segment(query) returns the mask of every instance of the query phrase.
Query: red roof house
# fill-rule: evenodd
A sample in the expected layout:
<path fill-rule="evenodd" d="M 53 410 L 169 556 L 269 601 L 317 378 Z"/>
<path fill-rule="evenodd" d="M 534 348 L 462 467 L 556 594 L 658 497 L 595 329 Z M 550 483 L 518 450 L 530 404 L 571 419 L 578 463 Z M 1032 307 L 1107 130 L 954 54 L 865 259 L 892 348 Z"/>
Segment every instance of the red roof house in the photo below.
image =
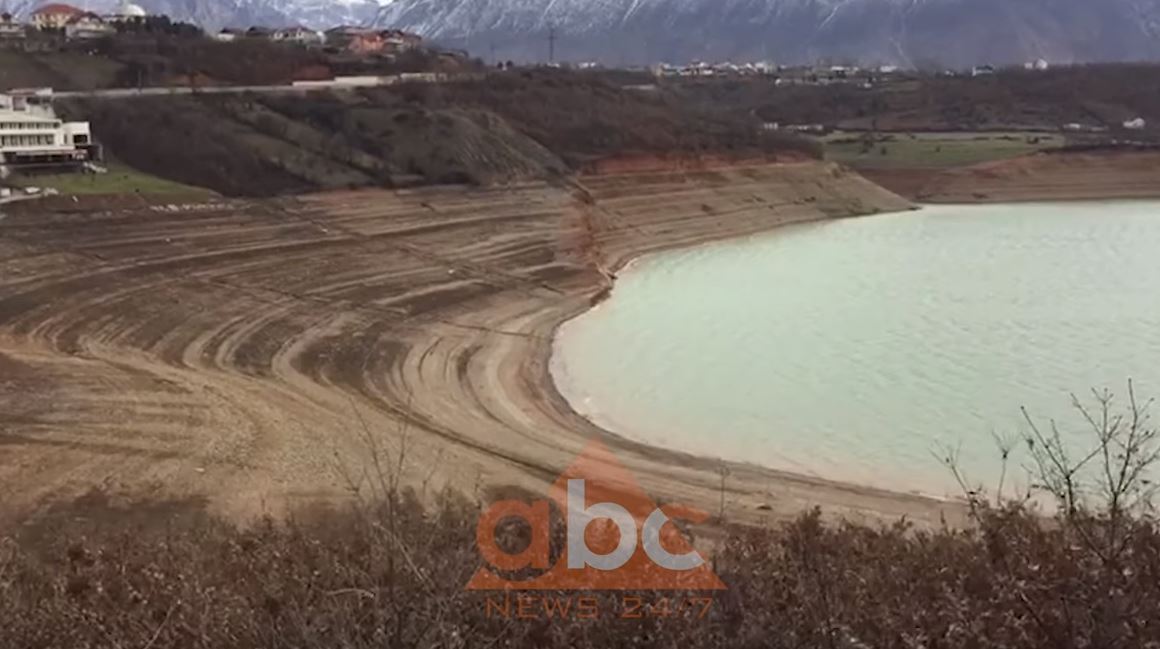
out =
<path fill-rule="evenodd" d="M 30 17 L 32 24 L 39 28 L 63 28 L 71 21 L 88 13 L 83 10 L 73 6 L 61 3 L 51 3 L 42 6 L 33 11 Z"/>

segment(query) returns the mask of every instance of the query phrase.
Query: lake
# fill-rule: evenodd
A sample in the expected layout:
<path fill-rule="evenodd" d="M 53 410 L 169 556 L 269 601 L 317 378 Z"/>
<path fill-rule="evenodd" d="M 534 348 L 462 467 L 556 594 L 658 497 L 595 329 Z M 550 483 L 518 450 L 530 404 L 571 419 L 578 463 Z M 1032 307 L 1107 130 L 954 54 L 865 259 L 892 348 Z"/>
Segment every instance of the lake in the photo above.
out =
<path fill-rule="evenodd" d="M 940 496 L 960 494 L 950 474 L 933 456 L 953 446 L 970 480 L 994 486 L 1001 465 L 993 434 L 1012 435 L 1027 430 L 1021 406 L 1038 422 L 1056 419 L 1065 438 L 1084 453 L 1093 443 L 1069 397 L 1073 391 L 1091 403 L 1091 388 L 1109 388 L 1125 403 L 1129 378 L 1141 398 L 1160 395 L 1160 202 L 1080 203 L 926 207 L 919 211 L 791 226 L 755 237 L 646 256 L 622 271 L 610 299 L 559 328 L 551 368 L 559 390 L 581 414 L 627 438 L 663 447 L 833 479 Z M 1015 471 L 1029 460 L 1024 454 L 1014 460 Z"/>

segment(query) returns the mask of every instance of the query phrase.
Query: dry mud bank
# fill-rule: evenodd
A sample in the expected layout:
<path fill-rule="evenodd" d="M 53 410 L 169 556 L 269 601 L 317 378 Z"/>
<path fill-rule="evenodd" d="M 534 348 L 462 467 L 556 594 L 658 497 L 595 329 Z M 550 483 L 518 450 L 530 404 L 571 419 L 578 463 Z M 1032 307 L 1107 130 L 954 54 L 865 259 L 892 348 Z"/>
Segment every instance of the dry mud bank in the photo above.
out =
<path fill-rule="evenodd" d="M 492 487 L 511 486 L 540 491 L 592 436 L 603 435 L 646 488 L 658 496 L 717 509 L 718 463 L 637 445 L 600 431 L 570 410 L 555 391 L 546 369 L 552 334 L 558 323 L 588 307 L 608 286 L 607 271 L 644 252 L 764 231 L 786 223 L 907 209 L 906 201 L 835 165 L 812 162 L 709 170 L 588 176 L 559 186 L 538 183 L 481 189 L 447 187 L 405 191 L 359 191 L 262 202 L 222 201 L 193 206 L 80 210 L 46 204 L 11 214 L 0 226 L 0 496 L 9 515 L 22 515 L 97 485 L 207 498 L 216 509 L 239 517 L 342 496 L 364 482 L 373 462 L 367 430 L 381 451 L 395 454 L 405 442 L 404 480 L 433 490 L 445 486 L 483 495 Z M 765 518 L 820 504 L 835 512 L 937 520 L 942 506 L 933 501 L 735 465 L 727 484 L 731 516 Z"/>
<path fill-rule="evenodd" d="M 947 170 L 935 169 L 887 169 L 862 171 L 867 178 L 899 194 L 920 202 L 935 203 L 964 203 L 1152 198 L 1160 198 L 1160 152 L 1143 152 L 1104 151 L 1084 153 L 1045 153 Z"/>

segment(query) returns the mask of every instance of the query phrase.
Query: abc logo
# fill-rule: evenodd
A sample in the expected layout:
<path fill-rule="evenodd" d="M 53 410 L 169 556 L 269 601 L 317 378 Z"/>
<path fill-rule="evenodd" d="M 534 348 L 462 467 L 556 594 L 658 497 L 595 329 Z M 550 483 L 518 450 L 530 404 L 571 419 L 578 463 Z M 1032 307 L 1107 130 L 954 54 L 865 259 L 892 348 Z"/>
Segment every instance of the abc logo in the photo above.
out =
<path fill-rule="evenodd" d="M 477 546 L 488 567 L 481 567 L 466 587 L 471 590 L 720 590 L 726 587 L 671 522 L 678 519 L 696 524 L 708 518 L 706 513 L 670 505 L 659 507 L 637 486 L 632 476 L 604 444 L 594 439 L 552 485 L 547 499 L 534 502 L 506 501 L 496 503 L 483 514 L 477 527 Z M 505 552 L 496 539 L 497 526 L 506 519 L 522 519 L 532 531 L 527 546 L 517 552 Z M 564 512 L 565 536 L 561 560 L 552 561 L 552 503 Z M 527 570 L 540 573 L 532 578 L 512 581 L 498 573 Z"/>
<path fill-rule="evenodd" d="M 578 570 L 590 567 L 602 571 L 613 571 L 624 567 L 636 553 L 639 543 L 648 559 L 660 567 L 675 571 L 691 570 L 704 564 L 704 558 L 693 549 L 679 554 L 668 551 L 662 543 L 662 530 L 670 518 L 660 507 L 653 509 L 639 528 L 635 517 L 622 505 L 612 502 L 602 502 L 586 505 L 585 479 L 568 479 L 567 484 L 566 529 L 566 564 L 568 569 Z M 514 571 L 529 567 L 545 570 L 549 568 L 550 507 L 548 501 L 541 500 L 531 504 L 515 501 L 503 501 L 492 506 L 480 520 L 477 530 L 477 542 L 482 557 L 498 570 Z M 523 551 L 513 554 L 505 552 L 496 542 L 494 531 L 502 519 L 522 518 L 532 530 L 531 541 Z M 589 526 L 602 520 L 609 521 L 617 531 L 619 539 L 615 548 L 605 553 L 596 552 L 589 546 L 586 534 Z"/>

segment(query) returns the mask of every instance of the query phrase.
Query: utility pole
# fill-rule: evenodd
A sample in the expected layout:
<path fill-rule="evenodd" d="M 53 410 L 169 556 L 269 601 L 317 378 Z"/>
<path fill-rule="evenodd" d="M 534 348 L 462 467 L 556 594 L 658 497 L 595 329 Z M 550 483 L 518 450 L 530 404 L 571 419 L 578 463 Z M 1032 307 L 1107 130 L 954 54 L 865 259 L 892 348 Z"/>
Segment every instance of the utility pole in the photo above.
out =
<path fill-rule="evenodd" d="M 554 63 L 555 57 L 556 31 L 556 27 L 554 23 L 551 23 L 549 29 L 549 64 Z"/>

